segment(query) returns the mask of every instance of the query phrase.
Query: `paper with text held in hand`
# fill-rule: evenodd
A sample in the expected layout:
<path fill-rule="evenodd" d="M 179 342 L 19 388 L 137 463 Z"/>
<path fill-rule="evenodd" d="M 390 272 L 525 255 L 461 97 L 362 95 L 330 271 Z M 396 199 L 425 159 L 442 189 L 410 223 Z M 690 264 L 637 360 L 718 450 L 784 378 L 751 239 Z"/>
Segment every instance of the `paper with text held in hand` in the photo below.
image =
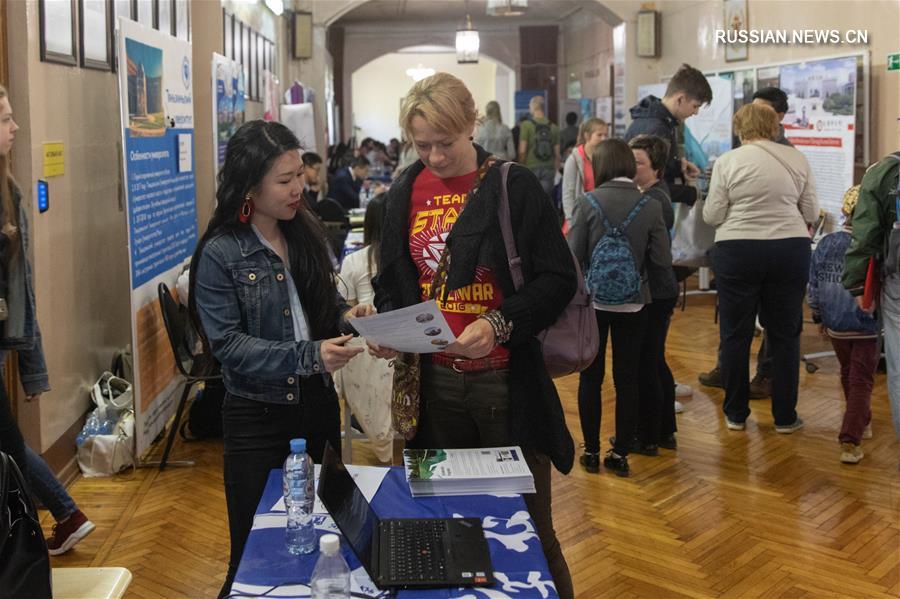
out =
<path fill-rule="evenodd" d="M 409 353 L 433 353 L 441 351 L 456 340 L 446 320 L 433 299 L 419 304 L 377 315 L 353 319 L 352 324 L 359 334 L 379 346 Z"/>

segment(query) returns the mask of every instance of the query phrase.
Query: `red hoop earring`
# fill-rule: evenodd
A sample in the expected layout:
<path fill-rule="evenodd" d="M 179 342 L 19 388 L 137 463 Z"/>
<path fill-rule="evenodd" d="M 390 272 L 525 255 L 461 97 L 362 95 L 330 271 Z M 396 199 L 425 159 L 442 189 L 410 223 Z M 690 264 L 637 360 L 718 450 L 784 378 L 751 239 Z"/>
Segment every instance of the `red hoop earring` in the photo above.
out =
<path fill-rule="evenodd" d="M 241 207 L 238 218 L 240 222 L 245 224 L 249 223 L 249 222 L 254 210 L 252 198 L 248 194 L 245 199 Z"/>

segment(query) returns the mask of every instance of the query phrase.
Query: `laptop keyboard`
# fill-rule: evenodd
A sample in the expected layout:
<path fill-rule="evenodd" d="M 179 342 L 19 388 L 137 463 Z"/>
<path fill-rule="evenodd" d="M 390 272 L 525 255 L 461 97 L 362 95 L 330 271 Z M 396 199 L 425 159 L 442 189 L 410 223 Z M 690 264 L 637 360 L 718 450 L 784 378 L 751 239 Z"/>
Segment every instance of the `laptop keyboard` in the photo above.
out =
<path fill-rule="evenodd" d="M 446 580 L 446 567 L 444 557 L 443 535 L 446 530 L 446 522 L 438 520 L 391 520 L 385 522 L 389 541 L 389 561 L 388 568 L 390 579 L 396 581 L 425 582 L 433 581 L 438 582 Z"/>

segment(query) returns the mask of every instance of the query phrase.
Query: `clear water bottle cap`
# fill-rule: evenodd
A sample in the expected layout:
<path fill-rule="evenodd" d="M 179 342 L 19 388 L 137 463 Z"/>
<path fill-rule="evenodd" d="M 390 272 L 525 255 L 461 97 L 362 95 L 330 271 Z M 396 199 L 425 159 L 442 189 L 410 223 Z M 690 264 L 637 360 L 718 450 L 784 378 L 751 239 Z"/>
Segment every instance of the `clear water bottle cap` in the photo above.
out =
<path fill-rule="evenodd" d="M 297 438 L 290 441 L 290 448 L 292 453 L 306 453 L 306 438 Z"/>
<path fill-rule="evenodd" d="M 335 555 L 340 549 L 340 540 L 338 536 L 334 534 L 327 534 L 320 537 L 319 548 L 321 553 L 328 555 Z"/>

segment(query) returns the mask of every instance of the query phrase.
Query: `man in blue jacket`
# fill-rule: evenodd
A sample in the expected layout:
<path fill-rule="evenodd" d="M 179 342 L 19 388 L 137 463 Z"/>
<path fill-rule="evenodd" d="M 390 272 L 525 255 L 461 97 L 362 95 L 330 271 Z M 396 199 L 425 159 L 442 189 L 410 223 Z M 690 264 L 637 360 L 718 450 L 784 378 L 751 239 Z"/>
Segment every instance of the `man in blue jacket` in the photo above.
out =
<path fill-rule="evenodd" d="M 349 167 L 342 168 L 336 172 L 329 183 L 328 197 L 337 201 L 343 208 L 345 212 L 360 206 L 360 200 L 359 196 L 362 184 L 368 174 L 370 163 L 364 156 L 357 156 Z"/>
<path fill-rule="evenodd" d="M 697 114 L 702 105 L 712 102 L 712 91 L 706 78 L 701 72 L 687 64 L 683 64 L 668 83 L 664 97 L 660 99 L 652 95 L 646 97 L 630 109 L 632 120 L 625 134 L 625 142 L 641 134 L 657 135 L 669 143 L 669 152 L 663 178 L 671 188 L 676 179 L 696 178 L 700 174 L 697 166 L 683 158 L 678 157 L 676 130 L 679 123 Z M 679 201 L 674 189 L 672 201 Z"/>

